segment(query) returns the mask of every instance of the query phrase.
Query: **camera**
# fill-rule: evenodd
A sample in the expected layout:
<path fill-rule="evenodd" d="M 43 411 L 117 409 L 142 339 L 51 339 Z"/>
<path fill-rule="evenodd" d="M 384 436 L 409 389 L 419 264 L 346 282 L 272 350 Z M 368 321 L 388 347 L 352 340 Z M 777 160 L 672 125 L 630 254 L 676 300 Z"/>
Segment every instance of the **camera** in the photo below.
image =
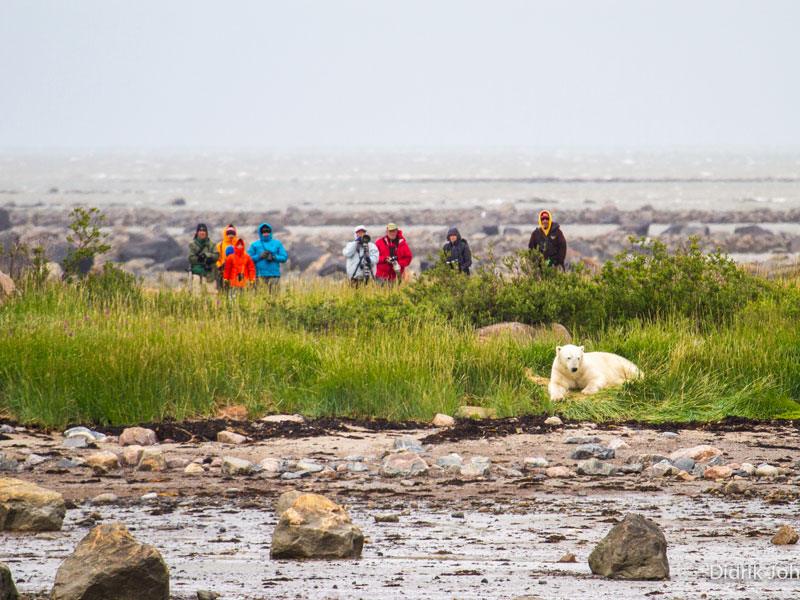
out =
<path fill-rule="evenodd" d="M 389 260 L 395 273 L 397 277 L 400 277 L 401 273 L 401 266 L 398 264 L 397 257 L 393 256 L 392 255 L 389 259 Z"/>
<path fill-rule="evenodd" d="M 371 240 L 371 237 L 367 234 L 365 234 L 358 238 L 358 242 L 363 245 L 369 244 Z"/>

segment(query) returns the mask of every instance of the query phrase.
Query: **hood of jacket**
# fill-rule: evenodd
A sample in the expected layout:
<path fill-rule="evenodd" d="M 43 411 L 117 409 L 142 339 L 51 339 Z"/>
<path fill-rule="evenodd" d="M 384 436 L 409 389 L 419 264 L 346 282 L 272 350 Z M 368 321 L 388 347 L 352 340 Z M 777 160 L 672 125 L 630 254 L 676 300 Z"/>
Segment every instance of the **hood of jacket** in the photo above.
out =
<path fill-rule="evenodd" d="M 450 236 L 454 235 L 458 237 L 457 238 L 456 242 L 458 242 L 461 238 L 460 232 L 457 228 L 453 227 L 448 230 L 447 236 L 447 240 L 450 241 Z"/>
<path fill-rule="evenodd" d="M 237 259 L 241 259 L 244 255 L 245 247 L 245 243 L 243 239 L 239 238 L 236 242 L 234 248 L 234 253 Z"/>
<path fill-rule="evenodd" d="M 238 238 L 238 234 L 236 229 L 231 223 L 223 229 L 222 238 L 222 245 L 235 245 Z M 233 236 L 226 235 L 226 232 L 231 228 L 234 232 Z"/>
<path fill-rule="evenodd" d="M 538 220 L 539 228 L 547 235 L 548 235 L 553 225 L 554 225 L 553 220 L 551 213 L 547 210 L 541 210 L 538 216 Z M 548 226 L 545 228 L 542 224 L 542 215 L 546 215 L 549 217 Z"/>
<path fill-rule="evenodd" d="M 259 225 L 258 229 L 258 233 L 259 237 L 262 242 L 267 242 L 272 240 L 272 226 L 268 223 L 264 222 Z M 270 229 L 270 234 L 266 235 L 261 235 L 261 229 L 265 226 Z"/>

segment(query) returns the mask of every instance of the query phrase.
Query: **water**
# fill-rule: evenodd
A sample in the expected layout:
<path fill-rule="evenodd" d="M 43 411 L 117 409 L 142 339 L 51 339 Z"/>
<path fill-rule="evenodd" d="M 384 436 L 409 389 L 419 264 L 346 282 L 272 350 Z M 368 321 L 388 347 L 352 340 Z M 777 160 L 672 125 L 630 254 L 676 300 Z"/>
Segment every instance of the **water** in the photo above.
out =
<path fill-rule="evenodd" d="M 773 209 L 784 210 L 800 208 L 800 151 L 635 151 L 597 152 L 520 150 L 390 151 L 359 151 L 231 153 L 64 152 L 0 154 L 0 206 L 13 202 L 16 206 L 65 207 L 76 205 L 170 208 L 169 201 L 184 197 L 189 208 L 203 210 L 269 210 L 299 207 L 338 211 L 369 209 L 407 211 L 430 208 L 488 208 L 510 202 L 522 209 L 548 203 L 553 209 L 611 205 L 627 211 L 646 205 L 669 210 L 702 209 L 735 210 Z"/>

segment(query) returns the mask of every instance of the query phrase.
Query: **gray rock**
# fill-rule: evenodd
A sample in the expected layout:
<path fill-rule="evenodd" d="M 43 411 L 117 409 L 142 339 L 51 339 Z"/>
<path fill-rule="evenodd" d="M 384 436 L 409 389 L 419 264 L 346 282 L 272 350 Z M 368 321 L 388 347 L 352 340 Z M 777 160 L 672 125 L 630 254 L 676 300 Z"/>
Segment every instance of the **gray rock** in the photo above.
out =
<path fill-rule="evenodd" d="M 489 475 L 491 462 L 490 459 L 486 457 L 477 456 L 472 458 L 468 464 L 461 467 L 461 473 L 463 476 L 472 477 L 482 476 L 484 477 Z"/>
<path fill-rule="evenodd" d="M 765 463 L 757 467 L 754 474 L 758 477 L 763 478 L 769 477 L 773 477 L 778 476 L 779 472 L 778 468 Z"/>
<path fill-rule="evenodd" d="M 65 438 L 69 438 L 77 436 L 81 436 L 88 439 L 90 441 L 102 441 L 106 438 L 105 434 L 92 430 L 83 426 L 78 426 L 66 430 L 62 433 Z"/>
<path fill-rule="evenodd" d="M 501 466 L 497 466 L 497 471 L 505 477 L 513 477 L 517 478 L 525 476 L 521 471 L 513 468 L 509 468 Z"/>
<path fill-rule="evenodd" d="M 0 600 L 17 600 L 19 597 L 12 576 L 10 569 L 6 564 L 0 562 Z"/>
<path fill-rule="evenodd" d="M 131 427 L 123 430 L 123 431 L 119 437 L 119 442 L 121 446 L 128 446 L 132 445 L 147 446 L 156 444 L 158 441 L 155 431 L 146 428 L 138 427 Z"/>
<path fill-rule="evenodd" d="M 446 468 L 451 467 L 460 467 L 463 465 L 463 461 L 459 454 L 452 453 L 451 454 L 437 458 L 434 464 L 439 467 Z"/>
<path fill-rule="evenodd" d="M 374 455 L 351 455 L 344 458 L 345 462 L 366 461 L 374 461 L 378 458 Z"/>
<path fill-rule="evenodd" d="M 619 467 L 619 472 L 625 474 L 633 474 L 642 473 L 644 468 L 642 463 L 633 463 L 631 464 L 626 464 Z"/>
<path fill-rule="evenodd" d="M 662 437 L 669 438 L 674 438 L 678 437 L 678 433 L 673 432 L 669 431 L 666 431 L 661 434 Z"/>
<path fill-rule="evenodd" d="M 312 473 L 316 473 L 321 472 L 324 468 L 324 466 L 312 460 L 308 459 L 303 459 L 297 462 L 297 469 L 303 470 Z"/>
<path fill-rule="evenodd" d="M 223 457 L 221 466 L 222 474 L 228 476 L 248 475 L 252 473 L 254 465 L 250 461 L 233 457 Z"/>
<path fill-rule="evenodd" d="M 771 231 L 758 225 L 746 225 L 744 226 L 735 227 L 734 234 L 739 236 L 746 235 L 770 236 L 774 235 Z"/>
<path fill-rule="evenodd" d="M 565 439 L 563 443 L 568 444 L 596 444 L 600 442 L 600 438 L 596 436 L 573 436 Z"/>
<path fill-rule="evenodd" d="M 690 458 L 681 458 L 676 460 L 673 464 L 679 471 L 683 470 L 691 473 L 694 468 L 695 464 L 694 460 Z"/>
<path fill-rule="evenodd" d="M 349 472 L 357 473 L 362 472 L 366 472 L 370 471 L 369 467 L 361 462 L 355 462 L 351 461 L 351 462 L 346 463 L 346 467 Z"/>
<path fill-rule="evenodd" d="M 56 531 L 61 529 L 66 510 L 64 500 L 60 493 L 40 487 L 32 483 L 12 478 L 0 478 L 0 530 L 21 531 Z"/>
<path fill-rule="evenodd" d="M 666 553 L 667 547 L 666 539 L 658 526 L 652 521 L 636 514 L 628 514 L 621 522 L 616 524 L 590 554 L 589 563 L 592 573 L 613 579 L 634 580 L 656 580 L 669 578 L 669 566 Z"/>
<path fill-rule="evenodd" d="M 104 493 L 98 495 L 91 499 L 92 504 L 98 505 L 107 504 L 111 504 L 115 503 L 119 501 L 119 497 L 115 494 L 111 493 Z"/>
<path fill-rule="evenodd" d="M 123 523 L 111 523 L 97 526 L 78 543 L 74 552 L 62 563 L 57 572 L 53 589 L 50 596 L 50 600 L 107 600 L 111 598 L 136 600 L 167 600 L 169 596 L 169 576 L 167 567 L 158 551 L 154 547 L 137 543 Z"/>
<path fill-rule="evenodd" d="M 396 454 L 390 455 L 385 458 L 380 470 L 381 474 L 385 477 L 412 477 L 424 474 L 428 471 L 428 465 L 418 454 L 410 452 L 404 452 Z"/>
<path fill-rule="evenodd" d="M 1 425 L 0 426 L 0 434 L 11 434 L 15 433 L 15 429 L 12 426 L 5 424 Z"/>
<path fill-rule="evenodd" d="M 157 263 L 162 264 L 174 258 L 185 255 L 185 250 L 170 236 L 161 232 L 158 236 L 148 238 L 142 235 L 132 235 L 130 240 L 119 247 L 117 255 L 120 262 L 126 262 L 134 259 L 147 258 L 151 259 Z"/>
<path fill-rule="evenodd" d="M 568 456 L 569 458 L 575 460 L 585 459 L 593 457 L 604 460 L 615 458 L 615 450 L 601 445 L 592 443 L 593 444 L 584 444 L 580 446 Z"/>
<path fill-rule="evenodd" d="M 527 470 L 537 468 L 545 468 L 549 467 L 549 462 L 545 458 L 541 457 L 526 457 L 523 461 L 523 468 Z"/>
<path fill-rule="evenodd" d="M 16 459 L 8 457 L 4 454 L 0 454 L 0 471 L 13 472 L 18 471 L 20 467 L 19 463 Z"/>
<path fill-rule="evenodd" d="M 662 461 L 646 468 L 643 472 L 643 476 L 651 478 L 676 475 L 679 471 L 677 468 L 666 461 Z"/>
<path fill-rule="evenodd" d="M 719 466 L 725 465 L 727 463 L 726 459 L 722 456 L 717 456 L 708 461 L 707 465 L 708 467 Z"/>
<path fill-rule="evenodd" d="M 609 476 L 616 473 L 617 469 L 613 464 L 603 462 L 595 458 L 592 458 L 587 460 L 583 460 L 578 463 L 577 469 L 577 473 L 581 475 L 600 476 Z"/>
<path fill-rule="evenodd" d="M 47 461 L 48 457 L 41 456 L 34 453 L 27 456 L 22 466 L 23 469 L 28 470 L 33 469 L 34 467 Z"/>
<path fill-rule="evenodd" d="M 270 554 L 273 559 L 295 559 L 318 558 L 331 559 L 360 557 L 364 540 L 362 531 L 352 523 L 345 510 L 323 496 L 315 494 L 304 494 L 297 498 L 287 510 L 282 514 L 273 534 Z"/>
<path fill-rule="evenodd" d="M 310 471 L 298 471 L 296 472 L 285 472 L 281 474 L 280 478 L 283 480 L 295 480 L 299 479 L 303 477 L 310 477 Z"/>
<path fill-rule="evenodd" d="M 297 490 L 291 490 L 281 494 L 276 504 L 275 513 L 276 517 L 280 517 L 294 502 L 298 498 L 304 494 Z"/>
<path fill-rule="evenodd" d="M 82 436 L 73 436 L 65 439 L 61 444 L 62 447 L 73 448 L 77 449 L 82 448 L 88 447 L 88 442 L 86 437 Z"/>
<path fill-rule="evenodd" d="M 395 439 L 393 450 L 415 452 L 413 453 L 420 454 L 424 453 L 424 449 L 419 441 L 411 436 L 406 435 L 399 439 Z"/>
<path fill-rule="evenodd" d="M 647 465 L 653 464 L 666 461 L 671 464 L 671 461 L 668 457 L 656 454 L 635 454 L 628 457 L 629 458 L 625 461 L 629 464 L 637 463 L 641 463 L 646 466 Z"/>
<path fill-rule="evenodd" d="M 70 469 L 85 466 L 87 461 L 79 458 L 68 459 L 70 458 L 64 458 L 55 463 L 54 468 L 61 469 Z"/>

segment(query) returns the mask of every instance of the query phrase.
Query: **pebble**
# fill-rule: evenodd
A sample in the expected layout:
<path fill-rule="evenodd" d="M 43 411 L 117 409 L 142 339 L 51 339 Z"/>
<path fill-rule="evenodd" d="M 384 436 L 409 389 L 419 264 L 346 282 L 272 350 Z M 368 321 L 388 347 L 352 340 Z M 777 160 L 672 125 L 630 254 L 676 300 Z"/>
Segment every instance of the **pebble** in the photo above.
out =
<path fill-rule="evenodd" d="M 86 465 L 86 461 L 78 457 L 70 459 L 64 457 L 53 466 L 58 469 L 68 469 L 85 466 Z"/>
<path fill-rule="evenodd" d="M 724 457 L 720 455 L 718 455 L 708 461 L 707 466 L 713 467 L 714 466 L 718 466 L 725 465 L 727 461 L 726 461 Z"/>
<path fill-rule="evenodd" d="M 202 465 L 195 463 L 189 463 L 184 469 L 184 473 L 189 474 L 197 474 L 204 473 L 205 469 Z"/>
<path fill-rule="evenodd" d="M 692 471 L 695 465 L 695 461 L 693 459 L 686 457 L 680 458 L 674 461 L 674 466 L 679 470 L 690 472 Z"/>
<path fill-rule="evenodd" d="M 395 440 L 393 447 L 394 450 L 399 451 L 406 451 L 413 452 L 417 454 L 421 454 L 425 451 L 420 442 L 420 441 L 409 435 L 404 435 L 403 437 Z"/>
<path fill-rule="evenodd" d="M 491 460 L 488 457 L 476 456 L 471 459 L 469 463 L 461 467 L 461 475 L 466 477 L 489 476 Z"/>
<path fill-rule="evenodd" d="M 15 433 L 15 429 L 12 426 L 5 424 L 1 425 L 0 426 L 0 434 L 11 434 Z"/>
<path fill-rule="evenodd" d="M 116 494 L 110 493 L 105 493 L 95 496 L 92 500 L 92 504 L 98 505 L 103 504 L 109 504 L 118 502 L 119 498 Z"/>
<path fill-rule="evenodd" d="M 123 451 L 123 458 L 126 464 L 133 466 L 138 465 L 145 447 L 138 445 L 130 445 L 125 447 Z"/>
<path fill-rule="evenodd" d="M 222 474 L 228 476 L 249 475 L 253 470 L 253 465 L 250 461 L 233 457 L 223 457 L 221 466 Z"/>
<path fill-rule="evenodd" d="M 741 470 L 746 472 L 749 476 L 755 475 L 756 469 L 752 464 L 748 463 L 743 463 L 739 466 Z"/>
<path fill-rule="evenodd" d="M 667 461 L 661 461 L 646 468 L 642 473 L 643 476 L 651 478 L 670 476 L 678 474 L 679 470 Z"/>
<path fill-rule="evenodd" d="M 48 460 L 48 458 L 34 453 L 30 453 L 25 460 L 21 468 L 28 470 Z"/>
<path fill-rule="evenodd" d="M 345 468 L 347 471 L 355 473 L 371 471 L 368 466 L 361 462 L 351 462 L 346 463 Z"/>
<path fill-rule="evenodd" d="M 399 516 L 396 514 L 376 514 L 374 516 L 375 522 L 385 522 L 394 523 L 399 522 Z"/>
<path fill-rule="evenodd" d="M 156 444 L 158 441 L 155 431 L 146 428 L 138 427 L 131 427 L 123 430 L 122 434 L 119 437 L 119 444 L 122 446 L 128 446 L 132 445 L 147 446 Z"/>
<path fill-rule="evenodd" d="M 524 476 L 522 472 L 518 470 L 513 468 L 509 468 L 501 466 L 497 466 L 497 470 L 506 477 L 513 477 L 518 478 Z"/>
<path fill-rule="evenodd" d="M 635 474 L 642 473 L 644 468 L 643 463 L 636 463 L 621 465 L 619 468 L 619 472 L 623 474 Z"/>
<path fill-rule="evenodd" d="M 672 453 L 669 458 L 674 461 L 675 460 L 686 457 L 691 458 L 697 462 L 704 462 L 716 456 L 722 455 L 722 451 L 710 445 L 699 445 L 694 447 L 679 449 Z"/>
<path fill-rule="evenodd" d="M 149 471 L 158 472 L 166 470 L 167 466 L 166 461 L 160 449 L 149 447 L 142 450 L 142 454 L 137 466 L 137 470 L 142 471 Z"/>
<path fill-rule="evenodd" d="M 381 466 L 380 474 L 386 477 L 411 477 L 425 474 L 428 470 L 428 466 L 426 462 L 415 453 L 409 452 L 402 452 L 387 456 Z"/>
<path fill-rule="evenodd" d="M 413 487 L 415 484 L 415 482 L 411 480 L 405 479 L 404 479 L 400 481 L 400 485 L 407 487 Z"/>
<path fill-rule="evenodd" d="M 453 466 L 461 467 L 463 463 L 461 456 L 456 453 L 451 453 L 451 454 L 437 458 L 434 464 L 439 467 L 445 468 Z"/>
<path fill-rule="evenodd" d="M 549 466 L 549 462 L 543 457 L 526 457 L 523 461 L 523 469 L 543 468 L 547 468 Z"/>
<path fill-rule="evenodd" d="M 351 455 L 344 458 L 344 460 L 348 462 L 361 461 L 374 461 L 378 458 L 374 455 Z"/>
<path fill-rule="evenodd" d="M 547 418 L 544 422 L 545 425 L 555 426 L 559 426 L 563 425 L 563 423 L 562 419 L 557 416 L 552 416 Z"/>
<path fill-rule="evenodd" d="M 199 590 L 196 592 L 197 600 L 217 600 L 220 596 L 220 594 L 216 592 L 208 590 Z"/>
<path fill-rule="evenodd" d="M 82 426 L 78 426 L 66 430 L 62 433 L 65 438 L 69 438 L 79 436 L 95 441 L 101 441 L 105 440 L 106 436 L 100 432 L 94 431 Z"/>
<path fill-rule="evenodd" d="M 311 474 L 307 471 L 299 471 L 297 472 L 285 472 L 281 474 L 280 478 L 284 480 L 292 480 L 299 479 L 305 476 L 309 476 Z"/>
<path fill-rule="evenodd" d="M 719 479 L 726 479 L 730 477 L 733 473 L 733 469 L 728 466 L 724 465 L 713 466 L 707 467 L 703 473 L 703 477 L 706 479 L 710 479 L 714 480 Z"/>
<path fill-rule="evenodd" d="M 439 427 L 449 427 L 455 425 L 455 419 L 447 414 L 437 413 L 432 421 L 432 425 Z"/>
<path fill-rule="evenodd" d="M 595 458 L 592 458 L 587 460 L 581 460 L 578 464 L 577 469 L 577 473 L 581 475 L 600 476 L 609 476 L 614 474 L 617 469 L 613 464 L 603 462 Z"/>
<path fill-rule="evenodd" d="M 305 423 L 305 418 L 298 414 L 292 415 L 270 415 L 266 416 L 261 419 L 262 422 L 266 422 L 279 423 L 284 422 Z"/>
<path fill-rule="evenodd" d="M 301 470 L 308 471 L 311 473 L 316 473 L 321 472 L 324 468 L 324 466 L 312 460 L 308 459 L 303 459 L 297 462 L 297 468 Z"/>
<path fill-rule="evenodd" d="M 223 460 L 219 457 L 214 457 L 209 464 L 211 468 L 216 468 L 221 467 L 222 461 Z"/>
<path fill-rule="evenodd" d="M 615 450 L 630 448 L 630 445 L 620 438 L 613 438 L 606 446 Z"/>
<path fill-rule="evenodd" d="M 682 470 L 677 473 L 676 477 L 684 481 L 688 482 L 693 481 L 697 479 L 697 477 L 691 474 L 684 470 Z"/>
<path fill-rule="evenodd" d="M 120 467 L 119 457 L 114 453 L 107 451 L 103 451 L 92 454 L 88 457 L 86 463 L 91 467 L 100 467 L 108 470 Z"/>
<path fill-rule="evenodd" d="M 596 444 L 600 442 L 600 438 L 596 436 L 572 436 L 574 437 L 569 437 L 564 440 L 563 443 L 568 444 Z"/>
<path fill-rule="evenodd" d="M 558 561 L 560 563 L 575 563 L 577 562 L 576 557 L 574 553 L 568 552 L 568 553 L 561 557 Z"/>
<path fill-rule="evenodd" d="M 457 512 L 453 512 L 451 515 L 452 518 L 460 519 L 464 519 L 466 517 L 465 516 L 464 512 L 458 511 Z"/>
<path fill-rule="evenodd" d="M 175 457 L 171 458 L 167 458 L 166 464 L 168 469 L 184 469 L 190 463 L 189 459 L 182 457 Z"/>
<path fill-rule="evenodd" d="M 237 495 L 241 493 L 240 489 L 235 487 L 231 487 L 224 490 L 224 494 L 229 496 L 233 496 Z"/>
<path fill-rule="evenodd" d="M 586 459 L 594 457 L 603 460 L 615 458 L 615 450 L 601 445 L 599 444 L 591 443 L 581 445 L 569 455 L 570 459 L 575 460 Z"/>
<path fill-rule="evenodd" d="M 575 474 L 565 466 L 555 466 L 547 468 L 545 473 L 548 478 L 562 478 L 573 477 Z"/>
<path fill-rule="evenodd" d="M 791 527 L 787 525 L 783 525 L 771 540 L 772 544 L 777 545 L 792 545 L 797 543 L 799 537 L 797 532 Z"/>
<path fill-rule="evenodd" d="M 666 431 L 661 434 L 661 437 L 669 438 L 673 438 L 678 437 L 678 433 L 669 431 Z"/>
<path fill-rule="evenodd" d="M 281 459 L 267 457 L 260 461 L 259 464 L 260 468 L 266 472 L 271 473 L 283 473 L 286 469 L 286 463 Z"/>
<path fill-rule="evenodd" d="M 75 448 L 75 449 L 88 447 L 88 442 L 86 437 L 82 436 L 72 436 L 74 437 L 69 437 L 62 441 L 61 446 L 69 448 Z"/>
<path fill-rule="evenodd" d="M 141 500 L 147 502 L 158 499 L 158 494 L 154 492 L 150 492 L 152 493 L 148 493 L 141 496 Z"/>

